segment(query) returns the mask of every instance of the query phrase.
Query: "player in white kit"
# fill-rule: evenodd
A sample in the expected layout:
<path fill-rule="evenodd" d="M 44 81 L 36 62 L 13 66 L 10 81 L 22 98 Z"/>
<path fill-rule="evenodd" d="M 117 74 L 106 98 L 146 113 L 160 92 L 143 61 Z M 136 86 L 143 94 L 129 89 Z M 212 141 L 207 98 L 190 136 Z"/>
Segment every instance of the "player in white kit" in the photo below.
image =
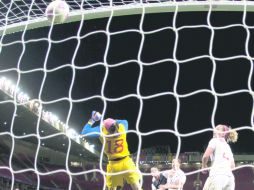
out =
<path fill-rule="evenodd" d="M 186 176 L 184 172 L 180 169 L 181 162 L 180 160 L 175 158 L 175 159 L 172 160 L 172 169 L 164 172 L 163 171 L 163 175 L 167 178 L 167 183 L 165 185 L 161 185 L 159 186 L 159 190 L 182 190 L 184 185 L 186 181 Z"/>
<path fill-rule="evenodd" d="M 167 178 L 166 178 L 164 173 L 168 171 L 162 172 L 161 173 L 157 167 L 152 167 L 151 170 L 152 180 L 151 189 L 154 190 L 158 190 L 160 185 L 163 185 L 167 183 Z"/>
<path fill-rule="evenodd" d="M 207 164 L 210 156 L 212 165 L 210 169 L 209 176 L 206 181 L 203 190 L 235 190 L 235 180 L 233 175 L 232 170 L 235 166 L 233 154 L 230 147 L 228 143 L 231 142 L 236 142 L 238 138 L 238 135 L 236 131 L 225 125 L 217 125 L 214 131 L 214 136 L 209 142 L 208 146 L 203 156 L 202 161 L 202 169 L 207 168 Z M 205 169 L 202 173 L 206 173 Z"/>

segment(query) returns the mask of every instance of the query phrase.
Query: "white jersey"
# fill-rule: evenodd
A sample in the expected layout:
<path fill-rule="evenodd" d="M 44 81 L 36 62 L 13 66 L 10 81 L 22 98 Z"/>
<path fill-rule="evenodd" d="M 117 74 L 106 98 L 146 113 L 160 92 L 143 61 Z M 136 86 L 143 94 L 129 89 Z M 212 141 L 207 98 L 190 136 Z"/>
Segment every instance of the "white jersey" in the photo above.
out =
<path fill-rule="evenodd" d="M 211 158 L 212 164 L 209 175 L 211 176 L 216 175 L 226 175 L 230 176 L 234 175 L 232 173 L 231 163 L 235 161 L 234 160 L 232 152 L 230 147 L 224 138 L 215 138 L 211 139 L 208 145 L 208 147 L 212 148 L 214 151 L 210 158 Z"/>
<path fill-rule="evenodd" d="M 178 185 L 180 183 L 184 185 L 184 184 L 186 181 L 186 176 L 184 172 L 180 169 L 176 170 L 176 171 L 172 169 L 164 172 L 163 171 L 163 175 L 167 178 L 167 184 L 172 185 Z"/>

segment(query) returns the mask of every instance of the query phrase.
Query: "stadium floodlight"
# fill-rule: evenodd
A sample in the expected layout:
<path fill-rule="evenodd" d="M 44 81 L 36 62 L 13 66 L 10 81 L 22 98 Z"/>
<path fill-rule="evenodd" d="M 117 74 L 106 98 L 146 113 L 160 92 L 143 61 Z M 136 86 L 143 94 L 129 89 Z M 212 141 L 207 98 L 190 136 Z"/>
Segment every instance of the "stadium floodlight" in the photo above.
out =
<path fill-rule="evenodd" d="M 34 101 L 33 107 L 34 105 L 35 108 L 39 108 L 40 106 L 40 105 L 39 101 Z"/>
<path fill-rule="evenodd" d="M 67 130 L 69 127 L 67 124 L 61 121 L 60 120 L 60 124 L 63 126 L 64 130 Z"/>
<path fill-rule="evenodd" d="M 30 98 L 26 93 L 22 92 L 20 92 L 19 94 L 18 92 L 17 99 L 19 103 L 24 103 L 28 102 Z"/>
<path fill-rule="evenodd" d="M 50 116 L 51 120 L 54 122 L 59 120 L 58 116 L 56 116 L 56 115 L 52 113 Z"/>
<path fill-rule="evenodd" d="M 0 80 L 0 89 L 1 89 L 7 94 L 12 97 L 14 97 L 15 91 L 17 92 L 15 93 L 19 93 L 20 91 L 20 89 L 15 85 L 10 81 L 12 80 L 10 80 L 5 77 L 1 77 Z M 25 95 L 26 96 L 22 98 L 26 99 L 29 99 L 28 95 Z"/>
<path fill-rule="evenodd" d="M 78 136 L 78 134 L 73 128 L 69 128 L 66 132 L 66 136 L 67 136 L 72 139 L 76 139 Z"/>
<path fill-rule="evenodd" d="M 89 146 L 89 150 L 93 153 L 95 153 L 95 148 L 94 150 L 95 146 L 95 144 L 94 146 L 93 144 Z"/>
<path fill-rule="evenodd" d="M 82 143 L 80 141 L 79 134 L 72 128 L 68 128 L 66 132 L 66 136 L 67 136 L 79 144 Z"/>
<path fill-rule="evenodd" d="M 58 129 L 58 130 L 64 133 L 66 133 L 66 131 L 68 128 L 68 126 L 63 122 L 59 120 L 57 123 L 56 129 L 57 127 Z"/>
<path fill-rule="evenodd" d="M 23 95 L 24 93 L 23 92 L 19 92 L 17 95 L 17 100 L 18 102 L 22 102 Z"/>
<path fill-rule="evenodd" d="M 20 92 L 20 90 L 17 86 L 16 88 L 16 85 L 12 84 L 14 85 L 11 85 L 10 90 L 10 94 L 13 98 L 15 94 L 16 91 L 16 94 Z"/>
<path fill-rule="evenodd" d="M 29 107 L 32 112 L 38 115 L 42 109 L 42 106 L 39 100 L 31 100 L 29 103 Z"/>
<path fill-rule="evenodd" d="M 83 140 L 84 144 L 84 147 L 90 151 L 90 152 L 95 153 L 95 145 L 94 144 L 90 145 L 87 141 L 84 142 Z"/>
<path fill-rule="evenodd" d="M 4 91 L 7 92 L 9 91 L 7 90 L 11 87 L 12 83 L 9 79 L 8 79 L 4 81 Z"/>
<path fill-rule="evenodd" d="M 2 76 L 1 78 L 0 76 L 0 82 L 6 80 L 6 77 Z"/>
<path fill-rule="evenodd" d="M 51 112 L 49 114 L 49 120 L 50 124 L 54 126 L 55 128 L 55 126 L 59 121 L 59 120 L 58 116 L 57 116 Z"/>
<path fill-rule="evenodd" d="M 25 103 L 29 102 L 29 105 L 27 106 L 30 110 L 36 114 L 39 114 L 42 109 L 42 106 L 39 100 L 33 100 L 29 101 L 30 99 L 29 95 L 25 93 L 22 91 L 7 78 L 3 76 L 0 79 L 0 89 L 1 89 L 7 94 L 13 98 L 16 92 L 17 96 L 17 102 L 21 103 Z M 58 117 L 54 114 L 48 111 L 44 111 L 43 109 L 42 115 L 42 119 L 49 123 L 53 126 L 58 129 L 61 129 L 60 125 L 61 126 L 62 124 L 62 130 L 59 131 L 65 132 L 68 127 L 67 125 L 60 121 Z"/>
<path fill-rule="evenodd" d="M 4 87 L 4 83 L 6 79 L 5 77 L 1 77 L 0 80 L 0 89 L 2 89 L 3 91 Z"/>
<path fill-rule="evenodd" d="M 28 102 L 30 98 L 28 95 L 29 94 L 24 93 L 22 98 L 23 100 L 23 102 Z"/>
<path fill-rule="evenodd" d="M 50 114 L 49 116 L 50 112 L 48 111 L 42 110 L 42 119 L 46 121 L 47 122 L 49 122 L 49 120 Z"/>

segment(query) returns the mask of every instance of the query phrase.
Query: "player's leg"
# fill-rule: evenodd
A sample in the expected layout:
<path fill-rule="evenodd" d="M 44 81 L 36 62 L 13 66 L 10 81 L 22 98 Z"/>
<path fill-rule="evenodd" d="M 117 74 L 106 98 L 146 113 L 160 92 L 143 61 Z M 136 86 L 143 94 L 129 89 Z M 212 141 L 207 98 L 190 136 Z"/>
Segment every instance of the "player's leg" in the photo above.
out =
<path fill-rule="evenodd" d="M 142 188 L 140 184 L 141 175 L 140 174 L 138 171 L 134 172 L 129 172 L 125 174 L 124 173 L 124 177 L 127 183 L 131 186 L 132 190 L 142 190 Z M 124 170 L 137 170 L 135 163 L 134 163 L 132 159 L 128 157 L 123 163 L 123 166 Z"/>
<path fill-rule="evenodd" d="M 119 190 L 115 187 L 107 187 L 107 190 Z"/>
<path fill-rule="evenodd" d="M 226 190 L 235 190 L 235 180 L 234 176 L 232 176 L 228 178 L 228 182 L 225 188 L 223 189 Z"/>
<path fill-rule="evenodd" d="M 130 185 L 132 189 L 133 190 L 142 190 L 141 185 L 138 183 L 134 184 L 130 184 Z"/>
<path fill-rule="evenodd" d="M 117 190 L 117 186 L 114 186 L 112 179 L 112 175 L 106 175 L 106 184 L 107 190 Z M 109 164 L 107 166 L 107 173 L 113 173 L 112 166 L 113 165 Z"/>
<path fill-rule="evenodd" d="M 207 185 L 205 183 L 204 190 L 234 190 L 235 188 L 235 181 L 234 176 L 228 177 L 230 176 L 222 175 L 216 175 L 218 176 L 209 177 L 209 181 Z"/>
<path fill-rule="evenodd" d="M 218 187 L 215 189 L 221 190 L 234 190 L 234 180 L 232 185 L 231 183 L 232 183 L 231 177 L 230 177 L 226 175 L 218 175 L 217 177 L 216 175 L 214 182 L 216 187 Z M 233 189 L 232 188 L 233 186 Z"/>
<path fill-rule="evenodd" d="M 216 184 L 214 177 L 208 177 L 204 185 L 203 190 L 223 190 L 221 189 L 217 189 L 219 188 Z"/>
<path fill-rule="evenodd" d="M 123 188 L 123 175 L 121 174 L 117 175 L 106 175 L 106 185 L 109 190 L 117 190 L 120 186 L 120 190 L 122 186 Z M 107 173 L 116 173 L 121 171 L 121 164 L 120 166 L 119 162 L 109 162 L 109 164 L 107 166 Z"/>
<path fill-rule="evenodd" d="M 112 177 L 111 175 L 106 175 L 106 184 L 107 190 L 117 190 L 117 188 L 115 187 L 113 187 L 112 180 L 111 176 Z"/>
<path fill-rule="evenodd" d="M 204 187 L 203 185 L 203 190 L 209 190 L 209 177 L 208 177 L 205 182 Z"/>

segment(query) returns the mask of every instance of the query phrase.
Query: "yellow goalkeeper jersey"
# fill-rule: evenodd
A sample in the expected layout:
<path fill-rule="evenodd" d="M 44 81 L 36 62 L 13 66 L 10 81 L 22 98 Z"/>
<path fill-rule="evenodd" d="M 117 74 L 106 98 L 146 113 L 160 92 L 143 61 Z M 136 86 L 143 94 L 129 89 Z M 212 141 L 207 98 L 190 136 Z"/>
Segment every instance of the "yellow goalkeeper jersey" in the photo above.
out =
<path fill-rule="evenodd" d="M 128 144 L 126 138 L 126 133 L 124 125 L 120 123 L 119 126 L 118 133 L 120 133 L 119 135 L 111 137 L 105 137 L 105 142 L 103 141 L 103 137 L 101 136 L 100 135 L 100 140 L 102 143 L 105 143 L 104 149 L 104 153 L 107 155 L 108 159 L 109 160 L 113 160 L 119 158 L 126 157 L 124 156 L 129 156 L 130 154 L 128 147 Z M 108 131 L 107 131 L 103 126 L 102 131 L 105 135 L 109 135 Z"/>

